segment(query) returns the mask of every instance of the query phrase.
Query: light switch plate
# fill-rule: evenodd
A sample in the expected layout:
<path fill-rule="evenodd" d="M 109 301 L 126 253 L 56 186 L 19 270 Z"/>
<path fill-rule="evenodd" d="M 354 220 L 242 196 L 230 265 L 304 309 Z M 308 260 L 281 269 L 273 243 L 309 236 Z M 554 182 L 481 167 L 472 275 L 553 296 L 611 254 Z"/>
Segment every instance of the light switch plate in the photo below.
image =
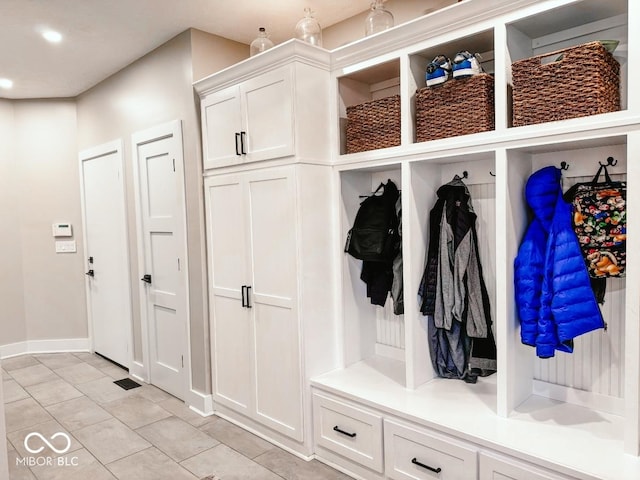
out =
<path fill-rule="evenodd" d="M 77 250 L 76 245 L 76 241 L 56 241 L 55 244 L 56 253 L 75 253 Z"/>

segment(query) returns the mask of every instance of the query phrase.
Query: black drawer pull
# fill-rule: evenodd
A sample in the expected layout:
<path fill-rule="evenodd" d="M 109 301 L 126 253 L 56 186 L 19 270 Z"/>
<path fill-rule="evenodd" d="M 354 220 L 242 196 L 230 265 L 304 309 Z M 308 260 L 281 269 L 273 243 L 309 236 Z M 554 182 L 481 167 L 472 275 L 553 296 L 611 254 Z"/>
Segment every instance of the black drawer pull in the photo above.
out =
<path fill-rule="evenodd" d="M 238 148 L 238 141 L 240 138 L 240 133 L 235 133 L 235 151 L 237 156 L 240 156 L 241 154 Z"/>
<path fill-rule="evenodd" d="M 436 473 L 440 473 L 442 470 L 440 467 L 436 468 L 431 467 L 420 462 L 414 457 L 411 461 L 411 463 Z"/>
<path fill-rule="evenodd" d="M 349 433 L 340 429 L 337 425 L 333 427 L 333 430 L 337 432 L 352 438 L 356 437 L 356 433 Z"/>

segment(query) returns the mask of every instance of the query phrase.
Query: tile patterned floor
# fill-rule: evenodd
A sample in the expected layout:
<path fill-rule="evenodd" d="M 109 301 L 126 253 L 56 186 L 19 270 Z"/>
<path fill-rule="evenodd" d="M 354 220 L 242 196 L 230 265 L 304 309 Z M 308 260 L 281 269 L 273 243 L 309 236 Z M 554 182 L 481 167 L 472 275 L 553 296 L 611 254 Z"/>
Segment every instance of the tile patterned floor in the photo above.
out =
<path fill-rule="evenodd" d="M 105 360 L 88 353 L 19 356 L 1 361 L 11 480 L 272 480 L 348 480 L 346 476 L 317 461 L 306 462 L 218 417 L 201 417 L 186 407 L 181 401 L 150 385 L 126 391 L 112 383 L 114 379 L 124 378 L 127 373 Z M 70 436 L 71 444 L 67 453 L 60 455 L 49 449 L 39 454 L 29 454 L 24 445 L 25 436 L 37 431 L 60 451 L 67 446 L 63 437 L 51 438 L 56 432 L 63 432 Z M 32 457 L 51 464 L 26 466 L 23 459 Z M 35 449 L 43 443 L 35 438 L 28 444 Z"/>

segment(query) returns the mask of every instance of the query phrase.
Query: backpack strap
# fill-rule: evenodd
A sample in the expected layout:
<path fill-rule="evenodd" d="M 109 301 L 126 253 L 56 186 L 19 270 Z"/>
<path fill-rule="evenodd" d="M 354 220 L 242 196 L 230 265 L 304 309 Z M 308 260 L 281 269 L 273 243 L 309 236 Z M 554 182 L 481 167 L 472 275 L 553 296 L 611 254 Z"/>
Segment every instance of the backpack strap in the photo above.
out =
<path fill-rule="evenodd" d="M 607 165 L 600 164 L 600 166 L 596 174 L 590 183 L 593 184 L 603 183 L 598 181 L 603 170 L 604 170 L 605 179 L 605 183 L 613 183 L 611 178 L 610 177 L 607 169 Z"/>

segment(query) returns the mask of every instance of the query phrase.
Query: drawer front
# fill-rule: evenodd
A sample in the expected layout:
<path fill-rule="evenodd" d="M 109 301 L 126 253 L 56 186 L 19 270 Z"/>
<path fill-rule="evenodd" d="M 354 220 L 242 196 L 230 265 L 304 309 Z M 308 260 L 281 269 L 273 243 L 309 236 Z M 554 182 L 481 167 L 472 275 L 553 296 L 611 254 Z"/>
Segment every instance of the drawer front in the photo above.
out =
<path fill-rule="evenodd" d="M 378 415 L 346 402 L 315 393 L 313 397 L 314 415 L 314 436 L 316 445 L 323 447 L 343 456 L 377 472 L 383 472 L 382 439 L 382 417 Z"/>
<path fill-rule="evenodd" d="M 498 455 L 483 453 L 480 454 L 480 480 L 572 480 L 571 477 L 564 476 L 559 474 L 548 472 L 530 464 Z"/>
<path fill-rule="evenodd" d="M 397 480 L 421 480 L 425 479 L 454 480 L 477 480 L 477 449 L 438 434 L 415 429 L 389 420 L 384 420 L 384 441 L 386 474 L 389 478 Z"/>

